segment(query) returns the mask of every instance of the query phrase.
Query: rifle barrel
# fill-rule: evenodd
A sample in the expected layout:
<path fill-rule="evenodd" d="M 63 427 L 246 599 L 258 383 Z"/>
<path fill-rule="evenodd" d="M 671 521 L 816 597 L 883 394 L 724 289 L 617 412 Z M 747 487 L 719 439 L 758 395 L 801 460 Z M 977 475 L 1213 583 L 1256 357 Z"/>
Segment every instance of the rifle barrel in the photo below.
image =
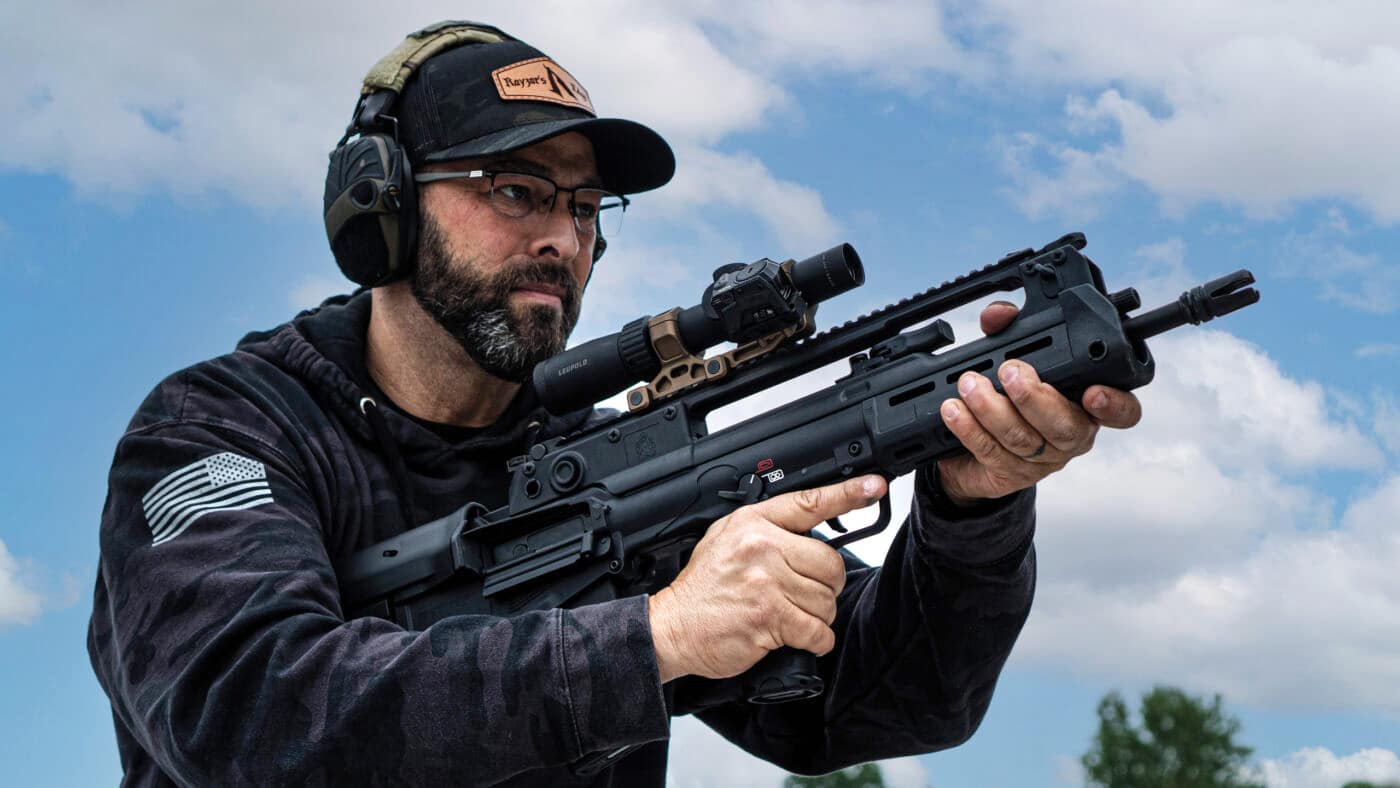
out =
<path fill-rule="evenodd" d="M 1175 302 L 1124 320 L 1124 332 L 1133 339 L 1141 341 L 1188 323 L 1199 325 L 1259 301 L 1259 292 L 1252 288 L 1240 289 L 1256 281 L 1250 271 L 1242 269 L 1184 292 Z"/>

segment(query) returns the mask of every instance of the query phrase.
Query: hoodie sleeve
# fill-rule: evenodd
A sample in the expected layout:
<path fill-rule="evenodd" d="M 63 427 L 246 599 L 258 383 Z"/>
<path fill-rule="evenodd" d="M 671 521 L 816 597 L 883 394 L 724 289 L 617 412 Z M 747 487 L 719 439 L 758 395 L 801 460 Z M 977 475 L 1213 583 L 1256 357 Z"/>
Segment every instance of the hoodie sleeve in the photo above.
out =
<path fill-rule="evenodd" d="M 865 567 L 847 553 L 847 585 L 838 600 L 835 649 L 817 662 L 825 683 L 824 694 L 812 700 L 765 706 L 734 703 L 697 713 L 703 721 L 746 750 L 796 773 L 819 774 L 863 762 L 925 753 L 956 746 L 972 736 L 988 708 L 995 683 L 1028 614 L 1034 589 L 1034 488 L 961 512 L 942 499 L 935 470 L 919 470 L 912 509 L 879 570 Z"/>
<path fill-rule="evenodd" d="M 274 784 L 487 784 L 524 771 L 569 763 L 583 754 L 667 737 L 668 725 L 643 598 L 508 617 L 456 616 L 415 632 L 378 619 L 344 620 L 321 520 L 296 464 L 264 440 L 217 425 L 172 421 L 129 432 L 118 446 L 101 527 L 102 555 L 89 649 L 120 726 L 178 783 L 193 785 Z"/>

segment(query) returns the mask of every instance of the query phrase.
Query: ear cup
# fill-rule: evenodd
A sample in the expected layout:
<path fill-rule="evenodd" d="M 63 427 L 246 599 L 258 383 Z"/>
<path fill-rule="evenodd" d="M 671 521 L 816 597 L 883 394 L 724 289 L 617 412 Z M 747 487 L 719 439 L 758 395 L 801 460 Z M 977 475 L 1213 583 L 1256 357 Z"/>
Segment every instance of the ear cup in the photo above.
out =
<path fill-rule="evenodd" d="M 451 19 L 411 33 L 405 41 L 374 65 L 366 76 L 350 124 L 330 156 L 324 195 L 324 220 L 332 251 L 339 267 L 350 280 L 362 286 L 375 286 L 408 276 L 416 254 L 419 208 L 407 150 L 398 144 L 399 125 L 394 108 L 414 73 L 424 61 L 454 48 L 476 44 L 514 42 L 514 38 L 495 27 Z"/>
<path fill-rule="evenodd" d="M 337 264 L 348 279 L 362 286 L 379 286 L 405 275 L 415 252 L 417 228 L 417 201 L 407 154 L 392 137 L 369 133 L 337 147 L 330 155 L 324 197 L 324 216 L 328 239 Z"/>

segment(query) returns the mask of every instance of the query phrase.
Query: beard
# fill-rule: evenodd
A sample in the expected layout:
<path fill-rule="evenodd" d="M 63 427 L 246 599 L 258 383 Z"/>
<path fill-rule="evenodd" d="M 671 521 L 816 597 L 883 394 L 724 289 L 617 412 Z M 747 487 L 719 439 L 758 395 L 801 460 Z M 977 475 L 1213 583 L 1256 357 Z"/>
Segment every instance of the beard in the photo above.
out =
<path fill-rule="evenodd" d="M 411 291 L 420 306 L 457 341 L 471 359 L 491 375 L 517 384 L 525 382 L 536 364 L 561 352 L 579 317 L 581 293 L 573 274 L 561 264 L 533 260 L 524 264 L 508 265 L 495 274 L 482 273 L 474 261 L 457 259 L 448 248 L 444 232 L 432 218 L 423 217 L 417 264 L 410 279 Z M 528 283 L 551 284 L 561 289 L 561 307 L 531 303 L 513 309 L 510 300 L 512 291 Z"/>

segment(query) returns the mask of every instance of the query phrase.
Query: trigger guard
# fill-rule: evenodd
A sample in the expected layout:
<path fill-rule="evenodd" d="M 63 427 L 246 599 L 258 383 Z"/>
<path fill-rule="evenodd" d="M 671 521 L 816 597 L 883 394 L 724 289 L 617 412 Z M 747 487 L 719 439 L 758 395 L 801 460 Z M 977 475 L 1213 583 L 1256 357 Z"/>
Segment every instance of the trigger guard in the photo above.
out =
<path fill-rule="evenodd" d="M 849 532 L 828 541 L 827 544 L 832 547 L 838 549 L 850 543 L 882 531 L 889 525 L 892 517 L 892 507 L 888 490 L 879 502 L 879 517 L 872 525 Z"/>

